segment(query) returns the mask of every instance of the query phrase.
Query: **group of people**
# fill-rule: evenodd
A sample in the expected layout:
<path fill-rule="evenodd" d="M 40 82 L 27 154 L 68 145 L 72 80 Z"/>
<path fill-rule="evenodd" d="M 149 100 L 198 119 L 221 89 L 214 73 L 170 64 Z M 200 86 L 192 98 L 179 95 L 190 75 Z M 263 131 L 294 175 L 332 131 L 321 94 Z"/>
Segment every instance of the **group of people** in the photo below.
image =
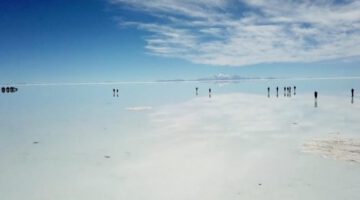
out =
<path fill-rule="evenodd" d="M 199 93 L 199 89 L 197 86 L 195 89 L 196 95 L 200 94 Z M 209 94 L 209 98 L 211 98 L 211 94 L 212 90 L 210 87 L 208 90 Z"/>
<path fill-rule="evenodd" d="M 290 86 L 285 86 L 284 89 L 284 97 L 287 96 L 287 97 L 291 97 L 292 93 L 292 87 Z M 276 97 L 280 96 L 279 95 L 279 88 L 277 85 L 276 90 Z M 293 95 L 296 95 L 296 86 L 293 86 L 293 93 L 294 91 Z M 267 88 L 268 93 L 268 97 L 270 97 L 270 87 Z"/>
<path fill-rule="evenodd" d="M 286 96 L 291 97 L 292 91 L 292 87 L 284 87 L 284 96 Z M 314 95 L 315 101 L 314 107 L 317 107 L 318 105 L 317 101 L 318 97 L 318 91 L 314 91 Z M 355 91 L 352 87 L 351 92 L 351 102 L 353 105 L 354 101 L 354 91 Z M 268 92 L 268 97 L 270 97 L 270 87 L 267 88 Z M 296 95 L 296 86 L 293 87 L 294 91 L 294 95 Z M 278 96 L 278 92 L 279 88 L 277 87 L 276 86 L 277 98 Z"/>
<path fill-rule="evenodd" d="M 119 89 L 115 88 L 113 88 L 113 97 L 116 97 L 114 96 L 119 97 Z"/>
<path fill-rule="evenodd" d="M 14 87 L 2 87 L 1 90 L 2 93 L 14 93 L 18 91 L 18 88 Z"/>

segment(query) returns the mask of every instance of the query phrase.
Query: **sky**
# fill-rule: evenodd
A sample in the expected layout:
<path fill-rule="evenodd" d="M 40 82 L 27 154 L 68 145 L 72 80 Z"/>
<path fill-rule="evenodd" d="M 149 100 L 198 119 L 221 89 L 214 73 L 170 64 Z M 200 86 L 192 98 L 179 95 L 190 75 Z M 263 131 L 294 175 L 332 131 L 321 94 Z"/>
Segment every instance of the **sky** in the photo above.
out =
<path fill-rule="evenodd" d="M 181 78 L 186 79 L 208 77 L 217 74 L 234 74 L 254 77 L 319 77 L 342 76 L 360 76 L 360 0 L 301 0 L 297 1 L 285 0 L 154 0 L 150 1 L 128 0 L 1 0 L 0 8 L 0 83 L 47 82 L 135 81 L 146 81 Z"/>

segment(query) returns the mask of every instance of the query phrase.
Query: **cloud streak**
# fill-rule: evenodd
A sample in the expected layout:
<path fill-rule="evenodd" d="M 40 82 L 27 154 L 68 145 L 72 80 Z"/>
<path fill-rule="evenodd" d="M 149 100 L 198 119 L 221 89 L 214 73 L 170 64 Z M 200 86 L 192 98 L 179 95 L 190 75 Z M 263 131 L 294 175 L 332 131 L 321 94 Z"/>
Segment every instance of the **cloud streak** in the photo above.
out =
<path fill-rule="evenodd" d="M 147 52 L 154 55 L 184 59 L 194 63 L 229 66 L 240 66 L 264 63 L 297 62 L 312 62 L 337 59 L 356 58 L 360 57 L 360 2 L 355 0 L 338 1 L 328 0 L 320 0 L 312 1 L 308 0 L 296 1 L 272 0 L 158 0 L 149 1 L 134 0 L 112 0 L 111 3 L 124 9 L 129 9 L 135 12 L 139 12 L 143 15 L 150 17 L 155 20 L 138 20 L 121 16 L 122 20 L 118 23 L 124 26 L 134 26 L 150 34 L 145 39 Z"/>

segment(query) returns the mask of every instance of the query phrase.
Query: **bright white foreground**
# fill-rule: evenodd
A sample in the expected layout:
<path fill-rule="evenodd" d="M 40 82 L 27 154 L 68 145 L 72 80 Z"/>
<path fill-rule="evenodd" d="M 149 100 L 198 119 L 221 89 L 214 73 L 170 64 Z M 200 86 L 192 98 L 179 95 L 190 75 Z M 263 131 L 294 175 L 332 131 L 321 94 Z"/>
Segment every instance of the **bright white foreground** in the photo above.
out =
<path fill-rule="evenodd" d="M 315 108 L 312 96 L 289 98 L 267 98 L 263 96 L 239 94 L 214 95 L 211 99 L 204 97 L 198 97 L 183 103 L 153 107 L 149 105 L 135 105 L 131 108 L 122 108 L 129 128 L 117 124 L 121 121 L 114 109 L 107 110 L 111 115 L 100 115 L 73 119 L 65 127 L 54 123 L 33 125 L 40 130 L 25 134 L 13 137 L 11 128 L 0 135 L 0 199 L 13 200 L 25 199 L 30 200 L 120 200 L 183 200 L 272 199 L 276 200 L 283 199 L 335 199 L 360 199 L 360 108 L 358 102 L 350 105 L 350 99 L 327 97 L 319 98 L 319 107 Z M 41 130 L 50 125 L 56 126 L 47 132 Z M 131 130 L 140 132 L 126 132 Z"/>

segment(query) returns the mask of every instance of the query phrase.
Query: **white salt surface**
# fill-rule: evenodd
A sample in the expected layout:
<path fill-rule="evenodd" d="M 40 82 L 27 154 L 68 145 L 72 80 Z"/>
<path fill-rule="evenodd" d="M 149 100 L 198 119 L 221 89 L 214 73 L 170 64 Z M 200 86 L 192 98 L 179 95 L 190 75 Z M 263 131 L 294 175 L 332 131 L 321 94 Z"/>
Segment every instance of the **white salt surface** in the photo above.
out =
<path fill-rule="evenodd" d="M 70 120 L 66 126 L 56 123 L 51 131 L 42 131 L 27 133 L 23 130 L 13 129 L 9 126 L 0 137 L 0 189 L 1 199 L 13 200 L 18 199 L 43 200 L 47 199 L 58 200 L 97 200 L 102 199 L 151 200 L 204 199 L 208 200 L 247 199 L 337 199 L 360 199 L 360 168 L 358 146 L 360 127 L 358 123 L 360 116 L 360 105 L 340 98 L 322 96 L 315 109 L 313 99 L 308 96 L 296 96 L 292 98 L 268 98 L 264 96 L 243 94 L 222 94 L 209 97 L 197 97 L 184 102 L 153 107 L 149 112 L 129 112 L 122 118 L 116 109 L 107 109 L 97 113 L 96 118 L 88 115 L 80 120 Z M 24 134 L 17 137 L 8 134 Z M 336 140 L 330 139 L 335 134 Z M 39 127 L 45 126 L 39 123 Z"/>

